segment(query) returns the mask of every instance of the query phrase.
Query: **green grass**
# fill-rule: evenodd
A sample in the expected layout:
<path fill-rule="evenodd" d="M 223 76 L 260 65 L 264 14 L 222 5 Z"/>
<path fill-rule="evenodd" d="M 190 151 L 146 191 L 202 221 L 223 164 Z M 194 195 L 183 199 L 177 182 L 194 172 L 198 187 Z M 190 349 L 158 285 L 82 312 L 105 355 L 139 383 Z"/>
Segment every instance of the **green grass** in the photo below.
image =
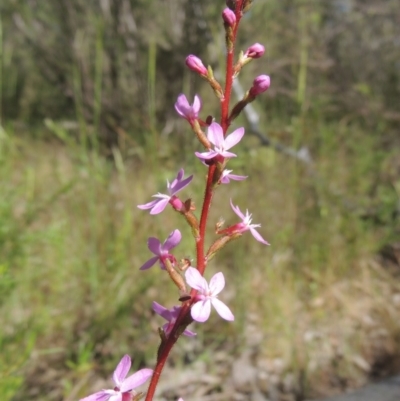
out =
<path fill-rule="evenodd" d="M 137 204 L 147 202 L 152 194 L 163 189 L 167 178 L 171 179 L 181 165 L 172 157 L 155 166 L 146 164 L 146 157 L 127 157 L 114 150 L 113 160 L 104 158 L 67 139 L 61 129 L 56 141 L 35 141 L 9 132 L 0 139 L 0 319 L 2 326 L 0 337 L 0 392 L 3 400 L 74 400 L 91 392 L 96 377 L 107 377 L 123 353 L 133 356 L 136 367 L 153 363 L 158 342 L 156 328 L 162 322 L 150 312 L 152 299 L 171 307 L 178 296 L 167 277 L 156 268 L 144 273 L 137 269 L 150 256 L 145 243 L 149 235 L 164 238 L 177 226 L 185 235 L 176 256 L 195 258 L 189 229 L 177 214 L 170 210 L 157 217 L 136 209 Z M 356 382 L 360 375 L 351 362 L 354 353 L 372 361 L 369 333 L 351 330 L 351 322 L 371 313 L 387 332 L 395 351 L 399 325 L 389 301 L 392 293 L 400 287 L 373 262 L 373 255 L 393 230 L 389 220 L 377 229 L 367 220 L 360 219 L 358 211 L 380 202 L 379 194 L 384 193 L 383 207 L 390 208 L 395 197 L 384 183 L 371 195 L 371 188 L 385 162 L 385 155 L 373 151 L 375 144 L 372 140 L 359 145 L 363 132 L 354 127 L 321 124 L 312 128 L 320 130 L 321 141 L 314 148 L 318 177 L 310 176 L 304 167 L 266 148 L 260 148 L 250 136 L 241 147 L 242 157 L 230 162 L 235 173 L 250 175 L 247 181 L 219 187 L 211 211 L 209 239 L 215 222 L 222 216 L 230 223 L 236 220 L 229 206 L 229 197 L 243 209 L 248 208 L 253 214 L 254 222 L 262 224 L 261 233 L 273 245 L 264 247 L 247 234 L 223 250 L 213 259 L 206 276 L 221 269 L 227 276 L 226 299 L 237 317 L 234 325 L 223 322 L 213 315 L 211 324 L 195 326 L 201 346 L 200 357 L 212 366 L 213 352 L 221 345 L 238 353 L 247 345 L 249 324 L 254 325 L 265 340 L 258 345 L 265 358 L 283 358 L 287 370 L 306 378 L 308 388 L 315 388 L 314 380 L 323 381 L 321 371 L 336 371 L 324 363 L 319 342 L 306 340 L 314 331 L 328 342 L 323 355 L 334 354 L 335 340 L 345 351 L 340 371 Z M 187 173 L 195 172 L 194 183 L 184 192 L 200 207 L 205 169 L 194 161 L 184 166 Z M 176 364 L 183 363 L 185 347 L 179 344 L 172 357 Z M 140 149 L 135 154 L 145 156 L 150 149 Z M 347 208 L 345 198 L 358 207 Z M 379 212 L 385 216 L 390 214 L 383 208 Z M 339 321 L 344 330 L 336 330 Z"/>

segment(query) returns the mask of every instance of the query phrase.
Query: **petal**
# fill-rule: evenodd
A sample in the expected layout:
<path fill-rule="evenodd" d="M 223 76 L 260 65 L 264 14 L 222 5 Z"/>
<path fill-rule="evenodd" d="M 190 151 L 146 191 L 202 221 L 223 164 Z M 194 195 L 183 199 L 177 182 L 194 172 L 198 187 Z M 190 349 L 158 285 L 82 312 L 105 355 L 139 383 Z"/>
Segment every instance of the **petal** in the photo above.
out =
<path fill-rule="evenodd" d="M 196 158 L 197 156 L 200 160 L 204 160 L 204 159 L 208 160 L 213 158 L 218 155 L 218 152 L 214 151 L 215 150 L 211 150 L 207 152 L 201 152 L 203 153 L 197 152 L 195 152 Z"/>
<path fill-rule="evenodd" d="M 240 181 L 244 180 L 249 177 L 247 176 L 243 176 L 239 175 L 229 174 L 229 178 L 233 180 Z"/>
<path fill-rule="evenodd" d="M 237 155 L 233 153 L 225 151 L 220 152 L 218 153 L 225 158 L 230 158 L 237 157 Z"/>
<path fill-rule="evenodd" d="M 225 149 L 229 149 L 239 143 L 243 136 L 245 132 L 244 128 L 239 128 L 237 129 L 225 138 L 224 143 L 224 147 Z"/>
<path fill-rule="evenodd" d="M 173 248 L 177 246 L 180 242 L 182 238 L 181 232 L 177 229 L 176 229 L 172 232 L 171 232 L 169 236 L 162 246 L 163 250 L 168 251 Z"/>
<path fill-rule="evenodd" d="M 160 200 L 154 200 L 150 202 L 145 204 L 139 205 L 137 205 L 138 208 L 142 210 L 145 210 L 153 208 L 159 201 Z"/>
<path fill-rule="evenodd" d="M 177 181 L 181 181 L 184 176 L 184 170 L 182 167 L 178 172 L 176 178 Z"/>
<path fill-rule="evenodd" d="M 145 368 L 138 371 L 127 378 L 125 379 L 120 388 L 121 392 L 126 392 L 138 387 L 144 383 L 152 376 L 154 370 Z"/>
<path fill-rule="evenodd" d="M 197 116 L 201 109 L 201 100 L 199 96 L 197 95 L 195 95 L 194 98 L 193 106 L 192 107 L 193 111 Z"/>
<path fill-rule="evenodd" d="M 121 392 L 119 390 L 118 392 L 114 392 L 116 393 L 112 395 L 111 396 L 109 400 L 110 401 L 123 401 L 123 396 Z"/>
<path fill-rule="evenodd" d="M 191 331 L 192 330 L 185 329 L 183 333 L 183 335 L 190 337 L 193 337 L 197 335 L 197 334 Z"/>
<path fill-rule="evenodd" d="M 207 300 L 200 301 L 194 304 L 191 309 L 191 315 L 194 320 L 198 322 L 203 322 L 207 321 L 210 315 L 211 309 L 211 303 L 210 299 L 205 299 Z"/>
<path fill-rule="evenodd" d="M 153 266 L 157 261 L 159 258 L 160 257 L 156 256 L 150 259 L 146 262 L 140 267 L 140 270 L 146 270 Z"/>
<path fill-rule="evenodd" d="M 156 204 L 152 209 L 150 212 L 151 215 L 155 215 L 160 213 L 164 210 L 167 205 L 169 201 L 169 199 L 160 199 L 162 200 L 158 200 Z"/>
<path fill-rule="evenodd" d="M 148 248 L 153 254 L 160 256 L 161 254 L 161 243 L 157 238 L 153 237 L 149 237 L 147 242 Z"/>
<path fill-rule="evenodd" d="M 154 301 L 153 300 L 152 307 L 153 311 L 168 321 L 172 320 L 171 319 L 171 312 L 166 308 Z"/>
<path fill-rule="evenodd" d="M 117 387 L 120 387 L 130 369 L 131 365 L 131 359 L 128 355 L 124 355 L 118 364 L 113 374 L 113 380 Z"/>
<path fill-rule="evenodd" d="M 208 285 L 206 280 L 201 275 L 197 269 L 193 267 L 189 267 L 186 271 L 185 273 L 185 277 L 187 282 L 190 287 L 199 291 L 202 293 L 204 293 L 208 291 Z"/>
<path fill-rule="evenodd" d="M 238 206 L 234 206 L 231 199 L 230 200 L 231 207 L 238 217 L 240 217 L 242 220 L 246 218 L 245 217 L 241 211 L 240 210 Z"/>
<path fill-rule="evenodd" d="M 230 310 L 223 302 L 216 298 L 212 298 L 211 301 L 211 302 L 219 315 L 224 319 L 228 321 L 232 321 L 234 320 L 234 316 Z"/>
<path fill-rule="evenodd" d="M 185 95 L 184 94 L 180 94 L 177 99 L 176 103 L 175 104 L 175 109 L 179 115 L 183 117 L 183 118 L 187 118 L 189 113 L 191 109 L 187 99 Z"/>
<path fill-rule="evenodd" d="M 212 295 L 214 296 L 218 294 L 222 291 L 225 286 L 225 281 L 224 276 L 222 272 L 218 272 L 220 273 L 216 273 L 211 279 L 209 285 L 209 289 Z"/>
<path fill-rule="evenodd" d="M 105 390 L 102 390 L 84 398 L 80 399 L 80 401 L 107 401 L 111 396 L 111 394 Z"/>
<path fill-rule="evenodd" d="M 255 228 L 251 227 L 250 226 L 250 231 L 254 238 L 258 241 L 266 245 L 270 245 L 267 241 L 263 239 L 263 238 L 258 232 Z"/>
<path fill-rule="evenodd" d="M 227 175 L 223 175 L 220 181 L 220 182 L 224 184 L 227 184 L 231 181 L 229 180 L 241 181 L 246 179 L 247 177 L 248 176 L 243 176 L 231 174 L 225 174 Z"/>
<path fill-rule="evenodd" d="M 214 122 L 213 121 L 208 128 L 207 135 L 208 140 L 213 144 L 218 147 L 222 147 L 224 144 L 224 137 L 222 128 L 218 123 Z"/>
<path fill-rule="evenodd" d="M 176 183 L 175 185 L 171 186 L 171 196 L 175 194 L 181 190 L 189 184 L 193 178 L 193 175 L 192 175 L 188 177 L 187 178 Z"/>

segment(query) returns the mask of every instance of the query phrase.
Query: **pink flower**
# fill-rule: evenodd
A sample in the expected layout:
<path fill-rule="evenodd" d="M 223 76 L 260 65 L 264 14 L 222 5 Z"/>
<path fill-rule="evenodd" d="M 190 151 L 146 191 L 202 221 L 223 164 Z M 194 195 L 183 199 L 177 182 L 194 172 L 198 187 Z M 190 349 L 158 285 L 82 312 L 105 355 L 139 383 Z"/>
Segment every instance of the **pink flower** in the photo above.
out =
<path fill-rule="evenodd" d="M 201 108 L 201 101 L 199 97 L 200 96 L 195 95 L 193 104 L 194 105 L 190 106 L 186 97 L 184 94 L 180 94 L 182 95 L 179 95 L 175 104 L 175 108 L 178 114 L 189 121 L 193 121 L 197 119 L 198 119 L 198 115 Z"/>
<path fill-rule="evenodd" d="M 194 55 L 189 55 L 186 59 L 186 64 L 188 68 L 195 72 L 199 73 L 200 75 L 204 75 L 206 76 L 208 72 L 206 68 L 202 62 L 201 59 Z"/>
<path fill-rule="evenodd" d="M 163 317 L 163 318 L 169 322 L 162 326 L 164 333 L 168 336 L 171 331 L 180 312 L 181 308 L 180 306 L 175 306 L 169 310 L 164 307 L 153 300 L 152 308 L 154 312 Z M 196 336 L 197 334 L 187 329 L 183 331 L 183 335 L 190 337 Z"/>
<path fill-rule="evenodd" d="M 191 182 L 193 175 L 183 179 L 184 174 L 184 170 L 180 169 L 178 173 L 176 178 L 171 182 L 171 185 L 167 179 L 167 185 L 168 195 L 159 193 L 152 196 L 157 199 L 145 204 L 136 206 L 140 209 L 144 210 L 151 209 L 150 214 L 154 215 L 162 212 L 165 208 L 168 203 L 171 203 L 174 208 L 178 209 L 183 206 L 183 203 L 174 195 L 187 186 Z"/>
<path fill-rule="evenodd" d="M 208 128 L 207 137 L 210 142 L 215 146 L 215 149 L 200 153 L 195 151 L 195 155 L 201 160 L 208 160 L 213 158 L 219 155 L 226 158 L 236 157 L 236 154 L 226 151 L 238 143 L 239 143 L 242 138 L 244 134 L 244 128 L 239 128 L 237 129 L 225 138 L 223 132 L 222 127 L 217 123 L 213 122 Z"/>
<path fill-rule="evenodd" d="M 260 58 L 265 52 L 265 50 L 264 46 L 258 43 L 256 43 L 254 44 L 248 48 L 244 54 L 245 57 L 256 59 L 256 58 Z"/>
<path fill-rule="evenodd" d="M 131 366 L 131 358 L 127 355 L 125 355 L 118 364 L 113 374 L 113 380 L 115 385 L 114 389 L 102 390 L 80 400 L 81 401 L 129 401 L 132 397 L 131 391 L 135 388 L 145 383 L 153 374 L 153 370 L 149 369 L 142 369 L 126 378 Z"/>
<path fill-rule="evenodd" d="M 191 287 L 199 292 L 196 297 L 196 301 L 191 308 L 191 315 L 194 320 L 198 322 L 205 322 L 209 318 L 211 310 L 211 305 L 213 305 L 219 315 L 224 319 L 230 321 L 234 321 L 234 316 L 228 307 L 221 301 L 217 297 L 217 296 L 225 286 L 225 280 L 222 272 L 217 273 L 211 278 L 209 286 L 205 279 L 201 275 L 197 269 L 193 267 L 189 267 L 184 274 L 187 282 Z"/>
<path fill-rule="evenodd" d="M 242 218 L 242 222 L 235 225 L 229 229 L 225 230 L 225 231 L 229 230 L 230 233 L 242 233 L 249 230 L 255 239 L 260 242 L 266 245 L 270 245 L 267 241 L 263 239 L 256 229 L 262 225 L 258 224 L 251 224 L 252 220 L 252 214 L 249 214 L 248 210 L 246 210 L 246 216 L 242 213 L 238 206 L 234 206 L 231 199 L 230 201 L 231 207 L 238 217 Z"/>
<path fill-rule="evenodd" d="M 266 75 L 261 75 L 257 77 L 253 80 L 253 85 L 250 90 L 250 95 L 255 96 L 256 96 L 266 91 L 270 86 L 270 77 Z"/>
<path fill-rule="evenodd" d="M 160 267 L 165 270 L 164 262 L 163 261 L 167 258 L 171 260 L 172 264 L 175 264 L 176 261 L 174 256 L 168 252 L 175 247 L 180 243 L 182 237 L 180 231 L 177 229 L 172 232 L 163 244 L 155 237 L 150 237 L 147 242 L 148 248 L 152 253 L 156 255 L 143 264 L 140 268 L 140 270 L 145 270 L 151 268 L 159 259 Z"/>
<path fill-rule="evenodd" d="M 221 185 L 222 184 L 226 184 L 230 183 L 230 180 L 241 181 L 246 179 L 247 177 L 248 176 L 243 176 L 231 174 L 232 170 L 228 170 L 227 169 L 223 170 L 220 180 Z"/>
<path fill-rule="evenodd" d="M 228 8 L 225 8 L 222 13 L 222 17 L 224 21 L 228 26 L 232 27 L 235 25 L 236 21 L 236 16 L 234 12 Z"/>

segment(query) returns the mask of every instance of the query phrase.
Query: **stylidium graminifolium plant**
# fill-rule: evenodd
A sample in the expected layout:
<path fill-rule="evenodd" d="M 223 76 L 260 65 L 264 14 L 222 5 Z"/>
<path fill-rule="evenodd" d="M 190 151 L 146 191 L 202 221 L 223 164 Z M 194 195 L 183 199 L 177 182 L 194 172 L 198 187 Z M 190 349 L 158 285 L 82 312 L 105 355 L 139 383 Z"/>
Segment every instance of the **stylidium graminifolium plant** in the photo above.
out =
<path fill-rule="evenodd" d="M 252 222 L 252 213 L 244 212 L 230 199 L 230 206 L 240 221 L 224 229 L 222 221 L 217 222 L 215 232 L 217 236 L 206 251 L 205 245 L 208 217 L 214 193 L 218 190 L 219 185 L 245 180 L 247 176 L 232 174 L 232 170 L 226 168 L 230 159 L 239 156 L 231 150 L 245 137 L 245 129 L 241 127 L 231 131 L 229 127 L 245 106 L 270 87 L 270 76 L 262 75 L 255 78 L 252 85 L 243 98 L 231 107 L 230 103 L 233 81 L 240 73 L 243 67 L 253 60 L 263 56 L 265 49 L 263 45 L 256 43 L 238 54 L 236 63 L 234 59 L 234 51 L 239 25 L 243 16 L 251 7 L 252 0 L 226 0 L 227 7 L 222 12 L 222 21 L 225 29 L 226 51 L 225 81 L 223 85 L 215 79 L 212 68 L 205 66 L 200 58 L 195 55 L 189 55 L 186 59 L 187 67 L 206 81 L 210 86 L 220 103 L 220 122 L 215 122 L 211 117 L 203 121 L 200 116 L 202 105 L 200 97 L 196 94 L 191 104 L 183 93 L 178 96 L 174 106 L 178 115 L 187 121 L 203 148 L 194 152 L 194 156 L 208 169 L 204 190 L 203 202 L 198 216 L 194 213 L 195 207 L 191 199 L 183 200 L 178 196 L 192 182 L 193 175 L 186 176 L 183 167 L 178 171 L 176 176 L 171 182 L 167 181 L 166 193 L 156 193 L 150 202 L 138 205 L 138 209 L 147 210 L 153 216 L 167 211 L 168 205 L 175 211 L 181 214 L 192 231 L 196 262 L 194 267 L 190 259 L 177 259 L 173 253 L 183 237 L 179 229 L 173 229 L 163 243 L 155 237 L 148 238 L 147 246 L 153 256 L 143 263 L 139 270 L 147 270 L 156 264 L 160 266 L 160 274 L 168 274 L 171 280 L 177 287 L 179 305 L 174 305 L 169 309 L 154 301 L 152 305 L 153 311 L 167 321 L 159 330 L 160 342 L 154 369 L 142 369 L 127 377 L 132 363 L 128 355 L 123 356 L 113 374 L 114 388 L 106 390 L 102 390 L 80 400 L 83 401 L 135 401 L 145 397 L 145 401 L 152 401 L 164 366 L 173 347 L 181 335 L 192 337 L 197 334 L 187 328 L 192 322 L 205 323 L 209 318 L 213 307 L 220 317 L 229 322 L 234 321 L 234 315 L 230 308 L 218 298 L 226 283 L 222 272 L 216 273 L 208 282 L 204 276 L 207 265 L 216 254 L 232 240 L 238 238 L 248 231 L 260 244 L 269 245 L 257 229 L 261 226 Z M 145 394 L 134 390 L 150 379 L 150 383 Z"/>

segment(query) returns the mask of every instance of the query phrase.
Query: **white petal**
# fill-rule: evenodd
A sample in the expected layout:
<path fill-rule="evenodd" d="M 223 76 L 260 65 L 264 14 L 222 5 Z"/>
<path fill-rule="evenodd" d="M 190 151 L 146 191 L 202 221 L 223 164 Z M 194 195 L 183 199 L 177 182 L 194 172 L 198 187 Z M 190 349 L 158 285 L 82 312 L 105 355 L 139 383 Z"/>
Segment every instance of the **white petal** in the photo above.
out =
<path fill-rule="evenodd" d="M 207 321 L 210 315 L 211 309 L 211 302 L 208 298 L 207 300 L 201 301 L 198 302 L 193 305 L 191 309 L 191 315 L 194 320 L 198 322 L 203 322 Z"/>
<path fill-rule="evenodd" d="M 228 321 L 234 321 L 234 316 L 230 310 L 223 302 L 216 298 L 212 298 L 211 302 L 219 315 L 224 319 Z"/>
<path fill-rule="evenodd" d="M 193 267 L 189 267 L 186 271 L 185 273 L 185 277 L 187 282 L 190 287 L 199 291 L 202 293 L 206 293 L 208 290 L 208 286 L 207 282 L 201 275 L 197 269 Z"/>
<path fill-rule="evenodd" d="M 218 272 L 220 273 L 216 273 L 211 279 L 209 285 L 209 289 L 212 295 L 214 296 L 220 293 L 225 286 L 225 281 L 224 276 L 222 272 Z"/>

